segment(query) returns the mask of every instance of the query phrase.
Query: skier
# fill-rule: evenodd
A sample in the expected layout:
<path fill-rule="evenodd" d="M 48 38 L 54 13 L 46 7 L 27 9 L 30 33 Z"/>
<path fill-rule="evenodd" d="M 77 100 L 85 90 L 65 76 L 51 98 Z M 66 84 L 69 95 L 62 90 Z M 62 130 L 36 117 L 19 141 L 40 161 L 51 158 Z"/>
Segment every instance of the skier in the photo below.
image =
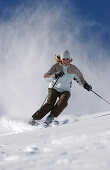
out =
<path fill-rule="evenodd" d="M 59 116 L 64 109 L 68 104 L 68 100 L 69 100 L 71 94 L 70 94 L 72 83 L 73 78 L 76 82 L 87 90 L 90 91 L 92 90 L 92 86 L 87 83 L 84 78 L 82 74 L 78 68 L 74 65 L 70 64 L 72 62 L 72 58 L 70 56 L 70 52 L 66 50 L 67 51 L 62 51 L 60 55 L 55 56 L 55 58 L 56 64 L 53 65 L 48 72 L 44 74 L 44 78 L 50 81 L 48 91 L 50 91 L 47 101 L 42 107 L 33 114 L 29 124 L 34 125 L 36 122 L 36 120 L 41 120 L 44 116 L 50 112 L 49 116 L 46 118 L 46 122 L 45 122 L 47 125 L 55 121 L 54 118 Z M 57 79 L 58 79 L 57 83 L 55 84 L 54 88 L 52 88 L 54 84 Z M 57 98 L 59 98 L 58 102 L 57 99 Z"/>

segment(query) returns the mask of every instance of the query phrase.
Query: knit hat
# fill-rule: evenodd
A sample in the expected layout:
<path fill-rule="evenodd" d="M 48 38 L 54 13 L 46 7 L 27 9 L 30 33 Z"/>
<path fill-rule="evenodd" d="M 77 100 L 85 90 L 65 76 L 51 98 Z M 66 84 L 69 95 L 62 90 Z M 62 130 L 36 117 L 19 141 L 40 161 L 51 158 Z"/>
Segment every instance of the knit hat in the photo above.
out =
<path fill-rule="evenodd" d="M 66 50 L 64 51 L 62 51 L 60 55 L 61 56 L 61 60 L 67 58 L 65 59 L 70 59 L 70 52 Z"/>

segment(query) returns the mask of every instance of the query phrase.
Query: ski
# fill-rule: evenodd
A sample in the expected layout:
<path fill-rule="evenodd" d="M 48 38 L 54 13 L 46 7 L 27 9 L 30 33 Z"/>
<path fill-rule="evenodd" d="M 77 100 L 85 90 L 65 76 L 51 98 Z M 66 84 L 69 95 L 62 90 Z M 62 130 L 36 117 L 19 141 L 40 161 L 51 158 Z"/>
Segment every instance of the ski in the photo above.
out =
<path fill-rule="evenodd" d="M 52 127 L 60 125 L 68 124 L 69 120 L 67 119 L 66 119 L 62 121 L 53 120 L 52 122 L 48 124 L 48 123 L 45 122 L 47 121 L 42 122 L 44 121 L 40 121 L 31 119 L 32 120 L 29 120 L 28 124 L 32 126 L 37 126 L 42 128 L 43 126 L 43 128 Z"/>
<path fill-rule="evenodd" d="M 51 122 L 50 125 L 52 127 L 59 125 L 59 122 L 55 120 Z"/>
<path fill-rule="evenodd" d="M 50 125 L 45 122 L 43 122 L 42 126 L 45 128 L 46 128 Z"/>

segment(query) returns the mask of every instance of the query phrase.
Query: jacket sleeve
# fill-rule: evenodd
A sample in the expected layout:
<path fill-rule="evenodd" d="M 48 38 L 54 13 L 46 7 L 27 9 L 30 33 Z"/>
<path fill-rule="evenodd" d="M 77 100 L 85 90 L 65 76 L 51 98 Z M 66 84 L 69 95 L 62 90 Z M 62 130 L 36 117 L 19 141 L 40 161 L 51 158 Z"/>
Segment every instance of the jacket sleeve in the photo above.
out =
<path fill-rule="evenodd" d="M 45 78 L 50 81 L 56 77 L 54 76 L 56 72 L 56 68 L 54 64 L 49 70 L 48 72 L 44 74 L 44 78 Z"/>
<path fill-rule="evenodd" d="M 74 80 L 80 85 L 84 87 L 84 86 L 86 82 L 86 81 L 83 76 L 83 75 L 80 70 L 76 67 L 75 66 L 75 71 Z"/>

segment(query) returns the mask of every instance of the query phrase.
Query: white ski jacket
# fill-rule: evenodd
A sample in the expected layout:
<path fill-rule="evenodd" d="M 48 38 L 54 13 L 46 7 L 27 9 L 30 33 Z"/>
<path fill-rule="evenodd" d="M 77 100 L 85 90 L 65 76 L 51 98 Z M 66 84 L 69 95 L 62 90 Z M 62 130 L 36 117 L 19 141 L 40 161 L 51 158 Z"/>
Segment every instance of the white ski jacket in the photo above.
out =
<path fill-rule="evenodd" d="M 84 87 L 85 82 L 86 83 L 85 79 L 84 79 L 82 74 L 78 68 L 74 65 L 70 64 L 68 66 L 64 66 L 64 65 L 60 63 L 57 63 L 53 65 L 48 72 L 44 74 L 44 78 L 45 78 L 50 81 L 49 88 L 53 88 L 52 87 L 56 80 L 55 78 L 55 74 L 61 72 L 62 70 L 65 74 L 64 76 L 60 77 L 55 86 L 54 85 L 54 89 L 55 89 L 60 92 L 67 91 L 71 91 L 72 83 L 73 78 L 76 82 L 77 81 L 78 84 Z"/>

